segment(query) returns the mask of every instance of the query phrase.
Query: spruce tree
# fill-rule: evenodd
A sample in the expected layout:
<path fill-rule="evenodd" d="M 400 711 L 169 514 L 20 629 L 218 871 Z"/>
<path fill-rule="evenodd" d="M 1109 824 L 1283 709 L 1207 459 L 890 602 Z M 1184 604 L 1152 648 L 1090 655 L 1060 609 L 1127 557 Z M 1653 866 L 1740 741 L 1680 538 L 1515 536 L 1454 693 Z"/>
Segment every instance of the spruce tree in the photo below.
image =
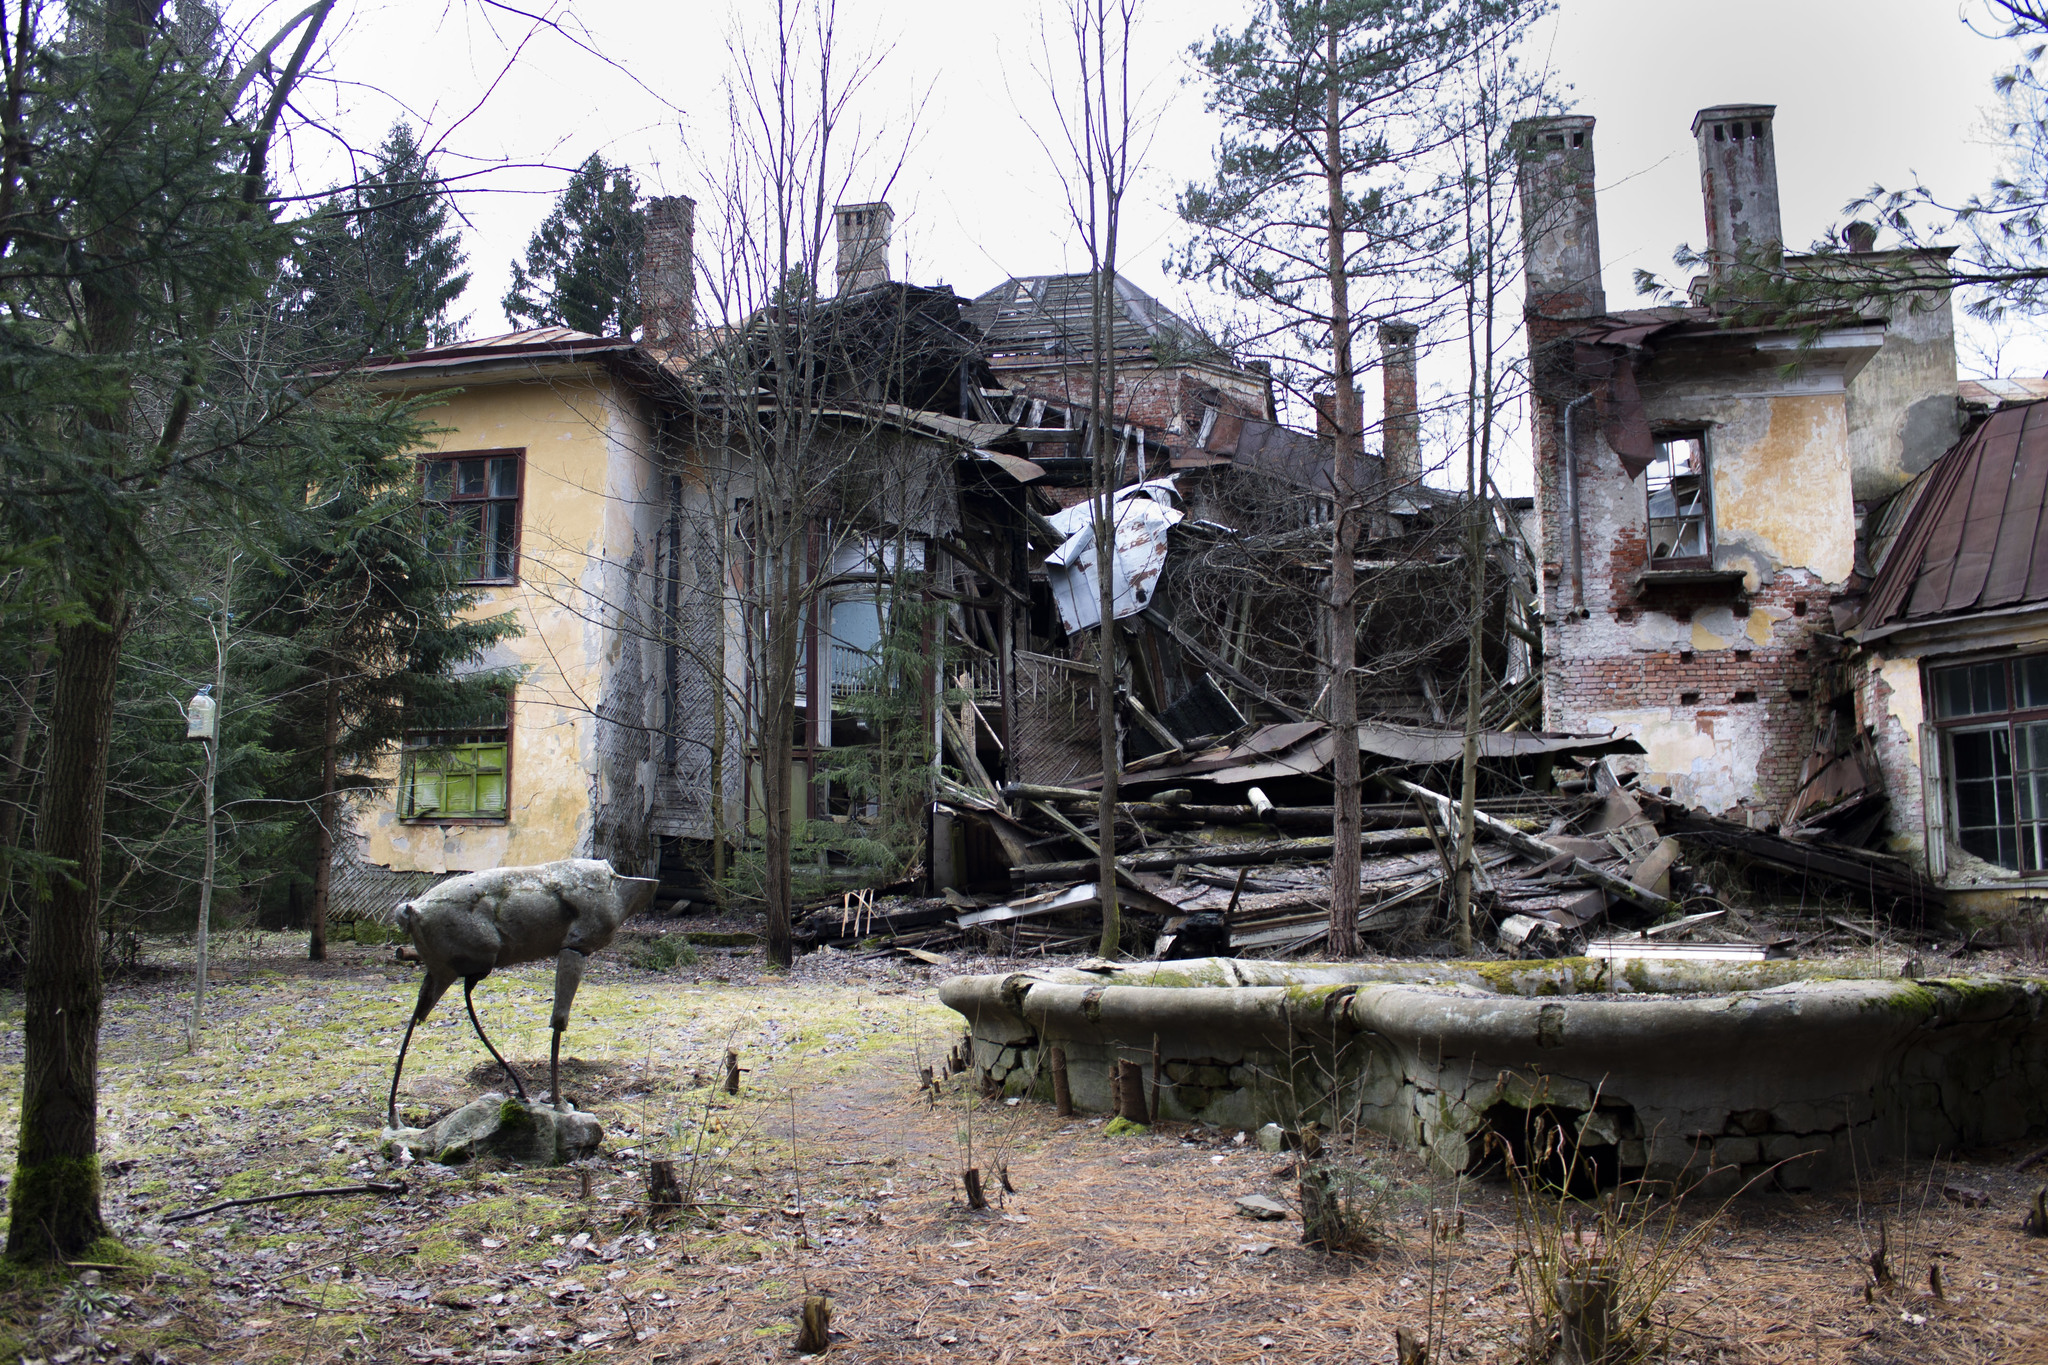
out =
<path fill-rule="evenodd" d="M 411 350 L 455 340 L 462 322 L 450 312 L 470 280 L 446 187 L 406 120 L 395 122 L 377 151 L 374 169 L 360 184 L 336 191 L 305 223 L 287 284 L 290 311 L 303 333 L 302 342 L 315 353 L 337 358 Z"/>
<path fill-rule="evenodd" d="M 629 168 L 612 166 L 595 153 L 577 171 L 528 243 L 524 264 L 512 263 L 513 283 L 501 303 L 508 318 L 522 327 L 564 326 L 602 336 L 628 336 L 639 324 L 640 304 L 635 281 L 642 234 L 637 183 Z"/>

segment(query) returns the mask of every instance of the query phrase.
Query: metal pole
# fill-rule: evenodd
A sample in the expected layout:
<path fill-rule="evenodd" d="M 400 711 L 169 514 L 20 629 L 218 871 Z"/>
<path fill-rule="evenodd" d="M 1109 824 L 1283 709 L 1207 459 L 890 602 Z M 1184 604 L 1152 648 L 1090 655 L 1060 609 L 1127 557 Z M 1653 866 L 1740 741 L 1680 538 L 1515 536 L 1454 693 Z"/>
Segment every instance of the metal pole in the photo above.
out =
<path fill-rule="evenodd" d="M 215 813 L 215 795 L 220 735 L 225 720 L 220 700 L 224 692 L 227 615 L 224 607 L 221 623 L 213 632 L 216 643 L 216 672 L 212 693 L 216 706 L 213 738 L 205 740 L 206 758 L 202 799 L 202 815 L 205 827 L 205 844 L 196 933 L 196 969 L 192 1013 L 188 1031 L 188 1052 L 195 1049 L 201 1024 L 208 967 L 208 937 L 211 901 L 215 878 L 217 843 Z"/>

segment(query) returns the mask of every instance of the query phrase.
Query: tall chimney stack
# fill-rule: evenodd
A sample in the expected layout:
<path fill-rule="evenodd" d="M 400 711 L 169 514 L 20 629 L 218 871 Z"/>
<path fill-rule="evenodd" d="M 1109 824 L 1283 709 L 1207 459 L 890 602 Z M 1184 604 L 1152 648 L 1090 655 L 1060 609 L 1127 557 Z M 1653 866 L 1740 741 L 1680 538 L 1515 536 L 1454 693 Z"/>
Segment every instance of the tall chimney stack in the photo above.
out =
<path fill-rule="evenodd" d="M 1381 322 L 1378 333 L 1382 351 L 1383 401 L 1382 451 L 1386 478 L 1391 486 L 1418 483 L 1422 476 L 1417 388 L 1416 341 L 1419 329 L 1415 324 L 1396 321 Z"/>
<path fill-rule="evenodd" d="M 873 203 L 838 206 L 835 210 L 838 249 L 837 276 L 838 294 L 845 295 L 891 279 L 888 257 L 894 213 L 886 202 Z"/>
<path fill-rule="evenodd" d="M 693 324 L 694 269 L 693 265 L 694 201 L 686 196 L 652 198 L 646 205 L 638 286 L 641 299 L 643 343 L 667 348 L 679 345 L 688 334 Z"/>
<path fill-rule="evenodd" d="M 1590 116 L 1564 115 L 1519 121 L 1511 132 L 1519 157 L 1527 308 L 1551 318 L 1593 317 L 1606 313 L 1595 201 L 1593 134 L 1595 120 Z"/>
<path fill-rule="evenodd" d="M 1733 104 L 1703 109 L 1696 114 L 1692 129 L 1698 146 L 1711 276 L 1716 283 L 1727 280 L 1744 248 L 1756 251 L 1783 245 L 1772 125 L 1775 105 Z"/>

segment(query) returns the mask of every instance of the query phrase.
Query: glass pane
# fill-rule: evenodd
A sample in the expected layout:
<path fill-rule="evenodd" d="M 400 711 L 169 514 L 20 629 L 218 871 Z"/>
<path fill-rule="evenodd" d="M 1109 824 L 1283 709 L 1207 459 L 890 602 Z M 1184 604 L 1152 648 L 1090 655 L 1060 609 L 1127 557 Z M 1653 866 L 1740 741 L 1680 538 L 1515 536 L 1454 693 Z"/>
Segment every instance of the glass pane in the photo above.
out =
<path fill-rule="evenodd" d="M 405 813 L 411 815 L 432 812 L 438 808 L 440 800 L 439 774 L 427 763 L 414 759 L 409 764 L 409 779 L 407 786 Z"/>
<path fill-rule="evenodd" d="M 481 524 L 484 509 L 481 505 L 457 506 L 450 507 L 450 557 L 458 578 L 467 581 L 481 577 L 483 542 Z"/>
<path fill-rule="evenodd" d="M 441 500 L 450 496 L 453 488 L 453 467 L 450 461 L 436 460 L 425 463 L 425 494 L 428 499 Z"/>
<path fill-rule="evenodd" d="M 483 496 L 486 491 L 486 461 L 481 459 L 464 459 L 457 462 L 457 494 L 461 496 Z"/>
<path fill-rule="evenodd" d="M 494 497 L 516 497 L 518 493 L 518 462 L 516 457 L 496 457 L 490 460 L 490 495 Z"/>
<path fill-rule="evenodd" d="M 481 576 L 494 579 L 511 579 L 514 575 L 515 547 L 515 503 L 505 502 L 486 504 L 486 523 L 488 547 Z"/>
<path fill-rule="evenodd" d="M 2019 658 L 2012 663 L 2016 696 L 2015 709 L 2029 709 L 2048 706 L 2048 654 Z"/>
<path fill-rule="evenodd" d="M 1943 719 L 1999 713 L 2007 710 L 2005 673 L 2003 661 L 1943 669 L 1934 674 L 1937 717 Z"/>

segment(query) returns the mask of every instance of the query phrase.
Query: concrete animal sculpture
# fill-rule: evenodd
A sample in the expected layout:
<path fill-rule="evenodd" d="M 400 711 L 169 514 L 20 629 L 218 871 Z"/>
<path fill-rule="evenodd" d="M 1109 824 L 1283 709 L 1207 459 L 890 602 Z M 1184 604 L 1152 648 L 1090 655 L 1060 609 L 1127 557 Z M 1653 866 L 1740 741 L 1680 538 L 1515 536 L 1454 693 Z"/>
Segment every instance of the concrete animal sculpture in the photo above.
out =
<path fill-rule="evenodd" d="M 475 985 L 493 970 L 555 957 L 556 969 L 550 1064 L 550 1098 L 560 1109 L 559 1048 L 587 955 L 610 945 L 622 920 L 648 906 L 658 885 L 655 880 L 619 876 L 605 860 L 569 859 L 535 866 L 503 868 L 452 877 L 397 908 L 396 922 L 409 936 L 427 972 L 396 1060 L 388 1107 L 390 1122 L 396 1127 L 396 1095 L 412 1032 L 457 978 L 464 983 L 465 1006 L 478 1035 L 524 1101 L 527 1097 L 520 1077 L 490 1041 L 477 1018 L 472 997 Z"/>

